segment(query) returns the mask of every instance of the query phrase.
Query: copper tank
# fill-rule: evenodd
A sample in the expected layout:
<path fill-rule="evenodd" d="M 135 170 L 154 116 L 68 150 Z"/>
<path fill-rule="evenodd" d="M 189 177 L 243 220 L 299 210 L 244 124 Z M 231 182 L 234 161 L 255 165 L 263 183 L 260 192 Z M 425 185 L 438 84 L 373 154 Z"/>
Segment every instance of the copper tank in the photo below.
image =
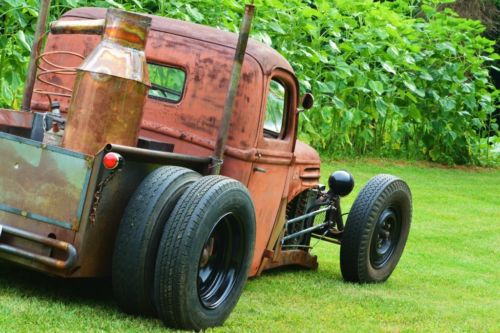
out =
<path fill-rule="evenodd" d="M 143 106 L 150 86 L 146 60 L 144 51 L 152 18 L 141 15 L 114 9 L 108 9 L 104 26 L 102 41 L 84 61 L 78 69 L 68 112 L 68 117 L 63 142 L 65 148 L 91 155 L 98 153 L 107 143 L 111 143 L 130 146 L 136 146 L 143 110 Z M 78 21 L 73 26 L 78 32 Z"/>

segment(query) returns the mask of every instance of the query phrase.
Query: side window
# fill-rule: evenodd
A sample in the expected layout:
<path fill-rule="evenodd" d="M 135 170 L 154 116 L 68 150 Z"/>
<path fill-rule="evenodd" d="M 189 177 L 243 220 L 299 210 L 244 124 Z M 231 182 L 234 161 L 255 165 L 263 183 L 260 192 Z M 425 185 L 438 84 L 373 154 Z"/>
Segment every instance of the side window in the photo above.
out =
<path fill-rule="evenodd" d="M 182 69 L 154 64 L 148 64 L 148 68 L 151 84 L 148 96 L 151 98 L 175 103 L 181 100 L 185 84 L 186 76 L 185 72 Z"/>
<path fill-rule="evenodd" d="M 286 92 L 285 87 L 280 81 L 273 79 L 270 84 L 270 88 L 268 93 L 267 100 L 265 119 L 264 124 L 264 135 L 267 137 L 278 138 L 282 137 L 285 130 L 286 102 Z"/>

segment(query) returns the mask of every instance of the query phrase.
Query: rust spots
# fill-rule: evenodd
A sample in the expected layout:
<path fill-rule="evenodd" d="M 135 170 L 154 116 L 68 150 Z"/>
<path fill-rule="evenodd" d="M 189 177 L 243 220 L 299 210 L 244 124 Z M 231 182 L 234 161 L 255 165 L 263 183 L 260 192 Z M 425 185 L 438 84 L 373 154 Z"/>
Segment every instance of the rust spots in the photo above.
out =
<path fill-rule="evenodd" d="M 194 77 L 194 81 L 196 82 L 200 82 L 204 80 L 205 74 L 205 68 L 202 66 L 197 65 L 197 63 L 200 61 L 197 59 L 195 67 Z"/>
<path fill-rule="evenodd" d="M 205 127 L 213 129 L 216 128 L 216 121 L 215 117 L 211 116 L 207 117 L 202 117 L 200 120 L 203 125 L 202 127 Z"/>
<path fill-rule="evenodd" d="M 206 96 L 202 98 L 201 99 L 206 107 L 208 105 L 215 107 L 213 108 L 218 109 L 222 110 L 224 106 L 224 101 L 222 98 L 219 100 L 211 98 L 207 96 Z"/>
<path fill-rule="evenodd" d="M 254 73 L 252 72 L 248 73 L 242 73 L 242 77 L 241 75 L 243 81 L 247 83 L 251 83 L 253 81 Z"/>
<path fill-rule="evenodd" d="M 208 77 L 211 81 L 215 81 L 216 80 L 219 73 L 217 71 L 213 70 L 208 73 Z"/>
<path fill-rule="evenodd" d="M 197 115 L 196 117 L 192 116 L 182 115 L 180 117 L 181 121 L 184 125 L 189 127 L 193 130 L 198 130 L 211 135 L 215 133 L 215 131 L 218 127 L 218 125 L 215 117 L 211 116 L 203 116 Z"/>
<path fill-rule="evenodd" d="M 215 86 L 214 83 L 218 81 L 218 86 L 227 87 L 229 68 L 227 64 L 216 61 L 211 58 L 199 58 L 199 56 L 196 60 L 196 65 L 195 78 L 194 78 L 196 82 L 209 81 L 205 83 L 210 83 L 211 86 Z"/>
<path fill-rule="evenodd" d="M 223 77 L 219 80 L 218 87 L 220 89 L 227 89 L 227 87 L 229 84 L 229 79 L 228 81 L 227 77 Z"/>
<path fill-rule="evenodd" d="M 52 75 L 49 80 L 52 83 L 59 85 L 63 85 L 63 83 L 62 79 L 58 76 L 56 75 Z"/>
<path fill-rule="evenodd" d="M 210 65 L 214 63 L 214 60 L 211 58 L 205 58 L 200 60 L 201 63 Z"/>

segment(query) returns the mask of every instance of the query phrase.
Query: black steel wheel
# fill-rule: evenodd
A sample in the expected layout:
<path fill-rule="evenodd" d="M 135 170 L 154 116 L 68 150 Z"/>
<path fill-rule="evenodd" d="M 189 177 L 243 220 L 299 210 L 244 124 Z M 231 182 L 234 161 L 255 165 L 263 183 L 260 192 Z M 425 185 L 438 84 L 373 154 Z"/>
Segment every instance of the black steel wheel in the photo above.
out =
<path fill-rule="evenodd" d="M 240 182 L 221 176 L 208 176 L 200 179 L 191 185 L 178 202 L 167 223 L 169 227 L 164 229 L 157 255 L 155 274 L 155 299 L 158 314 L 167 326 L 180 329 L 197 330 L 222 325 L 233 309 L 241 294 L 246 281 L 252 258 L 255 240 L 255 216 L 253 204 L 247 189 Z"/>
<path fill-rule="evenodd" d="M 228 213 L 217 221 L 206 241 L 200 257 L 198 272 L 198 280 L 197 287 L 200 300 L 207 309 L 215 309 L 227 299 L 234 286 L 237 281 L 237 275 L 241 270 L 245 255 L 243 229 L 234 214 Z"/>
<path fill-rule="evenodd" d="M 127 313 L 152 315 L 156 312 L 154 307 L 153 296 L 154 267 L 156 259 L 156 255 L 162 232 L 170 214 L 181 196 L 189 186 L 201 177 L 198 173 L 185 168 L 173 166 L 165 166 L 157 169 L 147 176 L 135 191 L 126 208 L 116 238 L 112 264 L 112 282 L 114 295 L 119 307 Z"/>
<path fill-rule="evenodd" d="M 399 240 L 401 229 L 401 219 L 398 208 L 393 207 L 387 207 L 380 215 L 375 225 L 375 229 L 372 236 L 370 252 L 370 261 L 372 266 L 376 269 L 382 268 L 389 261 L 397 246 Z"/>
<path fill-rule="evenodd" d="M 411 222 L 412 211 L 411 192 L 405 181 L 391 175 L 380 174 L 372 178 L 361 191 L 355 201 L 349 214 L 341 241 L 340 258 L 340 264 L 343 277 L 347 281 L 365 283 L 386 281 L 392 273 L 400 259 L 408 236 Z"/>

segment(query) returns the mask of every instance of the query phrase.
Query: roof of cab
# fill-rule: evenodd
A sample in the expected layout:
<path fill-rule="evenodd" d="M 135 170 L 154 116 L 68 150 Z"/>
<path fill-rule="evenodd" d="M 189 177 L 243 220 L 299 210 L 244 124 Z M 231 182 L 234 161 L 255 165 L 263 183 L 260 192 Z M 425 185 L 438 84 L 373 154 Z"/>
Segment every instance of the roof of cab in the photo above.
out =
<path fill-rule="evenodd" d="M 151 15 L 146 15 L 152 17 L 152 24 L 151 29 L 154 30 L 207 42 L 235 49 L 238 37 L 237 33 L 232 33 L 207 26 L 179 20 Z M 276 68 L 279 68 L 294 73 L 292 68 L 286 59 L 275 50 L 268 46 L 250 38 L 247 48 L 246 53 L 255 59 L 259 64 L 266 75 Z M 106 13 L 106 9 L 102 8 L 89 8 L 83 7 L 68 11 L 62 16 L 66 18 L 93 19 L 101 19 L 105 17 Z"/>

